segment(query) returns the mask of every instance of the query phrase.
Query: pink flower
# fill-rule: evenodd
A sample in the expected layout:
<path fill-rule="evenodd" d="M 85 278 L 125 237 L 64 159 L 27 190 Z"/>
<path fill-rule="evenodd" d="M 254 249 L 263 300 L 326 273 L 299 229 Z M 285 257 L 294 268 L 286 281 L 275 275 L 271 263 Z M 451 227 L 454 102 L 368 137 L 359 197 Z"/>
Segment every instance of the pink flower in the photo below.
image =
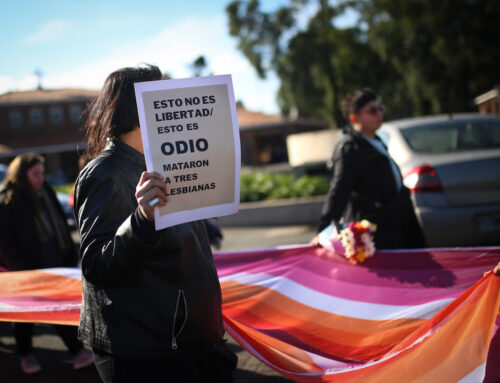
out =
<path fill-rule="evenodd" d="M 338 236 L 341 243 L 344 249 L 344 256 L 352 263 L 362 262 L 367 258 L 372 256 L 375 252 L 375 247 L 372 234 L 376 229 L 376 225 L 366 220 L 359 222 L 350 222 L 345 229 L 341 230 Z"/>

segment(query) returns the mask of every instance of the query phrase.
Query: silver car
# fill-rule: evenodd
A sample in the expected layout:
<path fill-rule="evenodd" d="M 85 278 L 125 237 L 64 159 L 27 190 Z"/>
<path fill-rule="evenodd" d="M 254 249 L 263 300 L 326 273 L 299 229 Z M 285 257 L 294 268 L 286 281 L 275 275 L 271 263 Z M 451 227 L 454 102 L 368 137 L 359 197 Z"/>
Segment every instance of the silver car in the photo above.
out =
<path fill-rule="evenodd" d="M 2 182 L 6 176 L 7 172 L 7 166 L 3 164 L 0 164 L 0 182 Z"/>
<path fill-rule="evenodd" d="M 500 245 L 500 117 L 475 114 L 454 114 L 397 120 L 384 123 L 377 133 L 386 144 L 389 152 L 401 169 L 405 185 L 410 188 L 416 212 L 424 231 L 428 245 L 434 247 L 475 246 Z"/>

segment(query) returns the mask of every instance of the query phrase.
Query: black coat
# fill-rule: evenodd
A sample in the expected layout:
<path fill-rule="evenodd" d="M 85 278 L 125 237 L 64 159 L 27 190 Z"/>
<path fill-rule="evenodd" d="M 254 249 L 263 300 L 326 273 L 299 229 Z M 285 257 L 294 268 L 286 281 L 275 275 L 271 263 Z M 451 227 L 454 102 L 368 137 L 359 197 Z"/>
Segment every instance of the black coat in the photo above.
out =
<path fill-rule="evenodd" d="M 333 166 L 333 174 L 327 199 L 324 205 L 320 221 L 319 230 L 323 229 L 331 223 L 342 224 L 365 219 L 377 224 L 377 230 L 374 237 L 376 249 L 416 248 L 425 247 L 425 241 L 413 209 L 409 191 L 404 185 L 399 192 L 391 166 L 389 158 L 381 153 L 358 132 L 350 128 L 345 128 L 337 140 L 332 160 Z"/>
<path fill-rule="evenodd" d="M 81 171 L 76 184 L 74 210 L 81 237 L 81 244 L 83 296 L 79 330 L 79 338 L 88 345 L 117 355 L 140 357 L 156 357 L 173 352 L 176 346 L 180 349 L 212 345 L 221 340 L 224 334 L 221 306 L 221 292 L 204 221 L 191 222 L 155 231 L 154 224 L 143 217 L 139 210 L 135 196 L 135 189 L 142 172 L 146 170 L 144 156 L 134 149 L 117 140 L 112 140 L 103 152 Z"/>
<path fill-rule="evenodd" d="M 41 257 L 41 244 L 35 224 L 34 215 L 34 210 L 28 196 L 20 189 L 14 186 L 9 186 L 13 193 L 10 201 L 7 205 L 5 201 L 7 190 L 7 185 L 2 185 L 0 192 L 0 265 L 12 271 L 43 268 L 48 267 L 76 267 L 78 258 L 74 247 L 69 250 L 61 253 L 59 257 L 60 262 L 52 263 L 57 257 L 53 258 L 49 263 Z M 65 224 L 66 231 L 63 233 L 68 243 L 72 243 L 70 230 L 66 223 L 66 217 L 53 189 L 46 182 L 43 187 L 61 219 Z"/>

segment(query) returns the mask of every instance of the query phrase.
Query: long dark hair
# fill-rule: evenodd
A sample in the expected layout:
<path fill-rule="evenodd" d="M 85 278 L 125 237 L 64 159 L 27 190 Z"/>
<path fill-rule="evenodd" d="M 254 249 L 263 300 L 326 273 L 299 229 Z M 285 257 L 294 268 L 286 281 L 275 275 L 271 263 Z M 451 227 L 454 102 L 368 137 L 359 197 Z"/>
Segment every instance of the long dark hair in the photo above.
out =
<path fill-rule="evenodd" d="M 28 179 L 27 174 L 28 170 L 39 163 L 44 164 L 45 160 L 41 155 L 34 153 L 26 153 L 15 157 L 8 166 L 6 179 L 2 182 L 6 187 L 6 193 L 5 204 L 9 204 L 12 198 L 13 189 L 16 189 L 26 195 L 31 203 L 36 212 L 39 208 L 37 193 L 32 187 Z"/>
<path fill-rule="evenodd" d="M 129 67 L 120 69 L 110 74 L 107 78 L 102 89 L 97 97 L 91 104 L 87 112 L 87 117 L 84 125 L 84 129 L 87 139 L 89 157 L 93 158 L 99 154 L 105 147 L 107 138 L 118 137 L 122 134 L 132 131 L 139 123 L 134 87 L 133 83 L 140 82 L 158 80 L 162 79 L 162 74 L 158 66 L 148 65 L 143 67 Z"/>

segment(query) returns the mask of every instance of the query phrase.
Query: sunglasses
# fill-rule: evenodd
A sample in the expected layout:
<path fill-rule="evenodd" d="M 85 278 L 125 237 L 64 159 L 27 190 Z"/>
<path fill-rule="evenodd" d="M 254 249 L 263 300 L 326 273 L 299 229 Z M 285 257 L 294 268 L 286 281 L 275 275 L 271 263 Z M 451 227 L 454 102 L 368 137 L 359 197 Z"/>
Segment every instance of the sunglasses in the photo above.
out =
<path fill-rule="evenodd" d="M 370 114 L 375 115 L 378 113 L 384 113 L 385 111 L 385 106 L 383 105 L 375 105 L 377 106 L 372 106 L 364 110 Z"/>

